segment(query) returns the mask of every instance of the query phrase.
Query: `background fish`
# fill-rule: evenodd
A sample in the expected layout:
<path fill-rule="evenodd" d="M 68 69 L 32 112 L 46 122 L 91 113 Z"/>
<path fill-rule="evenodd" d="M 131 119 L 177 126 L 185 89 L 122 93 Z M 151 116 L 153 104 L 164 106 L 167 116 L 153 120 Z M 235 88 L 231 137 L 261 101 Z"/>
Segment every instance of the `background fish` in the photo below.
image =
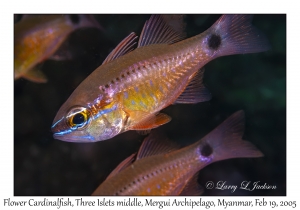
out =
<path fill-rule="evenodd" d="M 15 79 L 22 77 L 35 82 L 46 82 L 47 80 L 43 73 L 37 68 L 37 64 L 38 64 L 52 56 L 53 59 L 57 59 L 58 56 L 53 55 L 67 38 L 70 33 L 78 29 L 86 27 L 95 27 L 101 29 L 101 27 L 95 19 L 90 15 L 73 15 L 26 15 L 18 22 L 14 24 L 14 75 Z M 58 59 L 61 59 L 61 54 Z M 65 55 L 66 58 L 69 55 Z"/>
<path fill-rule="evenodd" d="M 189 146 L 179 149 L 167 143 L 156 134 L 150 134 L 144 141 L 137 155 L 137 161 L 130 165 L 129 164 L 132 160 L 132 155 L 121 163 L 98 188 L 94 191 L 92 195 L 199 195 L 203 190 L 197 185 L 198 171 L 210 164 L 217 161 L 233 158 L 250 157 L 262 157 L 263 155 L 254 145 L 249 142 L 241 140 L 244 130 L 244 114 L 242 110 L 234 114 L 202 139 Z"/>
<path fill-rule="evenodd" d="M 100 66 L 79 85 L 59 110 L 53 122 L 52 130 L 56 139 L 75 142 L 94 142 L 108 139 L 128 130 L 146 130 L 154 128 L 169 122 L 171 119 L 168 115 L 158 112 L 173 103 L 196 103 L 206 101 L 212 97 L 202 83 L 204 70 L 203 66 L 210 61 L 218 57 L 232 54 L 261 52 L 267 50 L 269 46 L 267 39 L 256 29 L 251 25 L 252 15 L 223 15 L 214 25 L 204 32 L 196 36 L 184 40 L 183 27 L 178 27 L 174 30 L 167 22 L 171 20 L 173 25 L 175 16 L 166 19 L 165 16 L 153 15 L 145 24 L 136 50 L 132 50 L 137 38 L 133 32 L 121 42 L 110 54 Z M 177 18 L 178 25 L 182 26 L 182 15 Z"/>

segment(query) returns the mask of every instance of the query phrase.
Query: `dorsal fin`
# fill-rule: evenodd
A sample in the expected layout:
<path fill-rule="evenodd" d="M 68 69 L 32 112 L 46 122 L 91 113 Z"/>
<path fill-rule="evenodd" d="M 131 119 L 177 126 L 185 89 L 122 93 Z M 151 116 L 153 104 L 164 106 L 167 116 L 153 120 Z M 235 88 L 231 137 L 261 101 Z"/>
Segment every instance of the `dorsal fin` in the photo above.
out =
<path fill-rule="evenodd" d="M 138 47 L 154 44 L 171 44 L 179 41 L 185 38 L 184 27 L 183 19 L 183 15 L 152 15 L 149 20 L 147 20 L 144 26 L 138 43 Z"/>
<path fill-rule="evenodd" d="M 205 69 L 203 68 L 200 69 L 200 70 L 195 73 L 195 75 L 194 75 L 186 88 L 176 100 L 174 103 L 180 103 L 191 104 L 208 101 L 209 100 L 211 99 L 211 95 L 207 88 L 203 85 L 203 77 Z"/>
<path fill-rule="evenodd" d="M 180 146 L 174 142 L 170 141 L 164 134 L 156 130 L 153 130 L 144 140 L 137 154 L 137 156 L 136 160 L 146 157 L 152 156 L 155 155 L 167 153 L 175 150 L 180 148 Z"/>
<path fill-rule="evenodd" d="M 135 153 L 131 155 L 124 160 L 109 174 L 106 179 L 108 179 L 114 176 L 121 171 L 126 168 L 133 163 L 133 162 L 135 158 L 136 153 Z"/>
<path fill-rule="evenodd" d="M 114 49 L 107 57 L 103 62 L 102 65 L 107 63 L 129 52 L 135 49 L 135 46 L 137 37 L 135 33 L 133 32 L 132 32 L 117 45 Z"/>

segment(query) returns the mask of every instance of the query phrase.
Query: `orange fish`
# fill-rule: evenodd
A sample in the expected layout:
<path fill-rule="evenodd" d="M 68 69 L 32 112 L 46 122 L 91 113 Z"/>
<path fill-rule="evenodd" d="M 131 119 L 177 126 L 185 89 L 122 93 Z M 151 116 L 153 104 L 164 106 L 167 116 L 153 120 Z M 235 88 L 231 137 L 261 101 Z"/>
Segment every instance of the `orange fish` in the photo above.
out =
<path fill-rule="evenodd" d="M 211 97 L 207 89 L 203 86 L 202 81 L 204 71 L 202 67 L 210 61 L 218 57 L 233 54 L 261 52 L 267 50 L 269 46 L 267 39 L 255 28 L 251 25 L 252 15 L 223 15 L 216 23 L 203 33 L 184 40 L 182 16 L 167 16 L 153 15 L 145 24 L 140 38 L 138 42 L 138 47 L 134 51 L 134 45 L 138 37 L 133 32 L 121 42 L 109 55 L 102 64 L 79 85 L 59 110 L 53 122 L 52 129 L 55 139 L 74 142 L 92 142 L 106 140 L 128 130 L 149 130 L 169 122 L 172 118 L 158 111 L 172 104 L 179 103 L 195 103 L 208 101 Z M 178 24 L 174 24 L 177 18 Z"/>
<path fill-rule="evenodd" d="M 175 143 L 169 143 L 165 140 L 152 133 L 145 139 L 136 157 L 136 161 L 132 163 L 133 159 L 133 155 L 124 160 L 91 195 L 183 195 L 197 195 L 201 194 L 203 190 L 197 183 L 197 179 L 199 170 L 212 163 L 218 161 L 233 158 L 260 157 L 264 156 L 254 145 L 249 142 L 242 140 L 242 136 L 244 131 L 244 115 L 243 111 L 238 111 L 202 139 L 189 146 L 179 149 L 173 146 Z"/>
<path fill-rule="evenodd" d="M 35 66 L 38 64 L 52 56 L 65 40 L 70 33 L 80 28 L 87 27 L 94 27 L 101 28 L 95 19 L 89 15 L 27 15 L 14 25 L 14 75 L 15 79 L 22 77 L 35 82 L 46 82 L 47 80 L 44 74 Z"/>

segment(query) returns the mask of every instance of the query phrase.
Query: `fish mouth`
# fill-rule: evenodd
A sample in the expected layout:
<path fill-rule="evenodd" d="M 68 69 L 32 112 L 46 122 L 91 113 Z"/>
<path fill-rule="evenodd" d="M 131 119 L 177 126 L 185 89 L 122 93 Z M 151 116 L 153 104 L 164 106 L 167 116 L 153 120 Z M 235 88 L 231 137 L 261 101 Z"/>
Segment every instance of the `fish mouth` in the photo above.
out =
<path fill-rule="evenodd" d="M 53 138 L 59 140 L 68 142 L 85 143 L 90 142 L 94 142 L 96 141 L 95 138 L 87 133 L 73 129 L 69 128 L 64 121 L 65 117 L 62 117 L 62 118 L 58 120 L 54 120 L 54 122 L 51 128 L 53 134 Z"/>
<path fill-rule="evenodd" d="M 71 138 L 66 136 L 68 136 L 67 134 L 71 133 L 72 132 L 71 129 L 65 127 L 63 121 L 66 118 L 62 117 L 61 119 L 57 120 L 56 119 L 51 127 L 51 130 L 53 134 L 53 138 L 56 139 L 66 141 L 75 141 Z"/>
<path fill-rule="evenodd" d="M 95 138 L 91 136 L 87 135 L 89 136 L 77 136 L 71 135 L 73 136 L 67 135 L 72 132 L 64 131 L 60 131 L 62 132 L 58 132 L 53 134 L 53 138 L 59 140 L 68 142 L 83 143 L 88 143 L 95 142 Z"/>
<path fill-rule="evenodd" d="M 68 142 L 76 142 L 76 140 L 70 138 L 66 138 L 66 136 L 62 136 L 64 135 L 58 133 L 54 133 L 53 136 L 54 139 L 60 140 Z"/>
<path fill-rule="evenodd" d="M 64 118 L 63 116 L 61 119 L 55 121 L 55 119 L 52 126 L 51 127 L 52 132 L 55 133 L 57 132 L 55 131 L 57 131 L 59 126 L 61 126 L 60 123 Z"/>

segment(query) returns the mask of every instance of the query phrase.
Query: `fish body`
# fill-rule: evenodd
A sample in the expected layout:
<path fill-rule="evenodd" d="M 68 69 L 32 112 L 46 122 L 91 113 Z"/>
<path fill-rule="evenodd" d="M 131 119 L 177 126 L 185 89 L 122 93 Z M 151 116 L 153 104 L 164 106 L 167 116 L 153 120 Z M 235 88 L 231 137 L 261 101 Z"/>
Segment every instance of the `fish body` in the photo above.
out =
<path fill-rule="evenodd" d="M 251 53 L 264 51 L 268 49 L 268 43 L 265 37 L 251 25 L 251 16 L 243 15 L 223 15 L 213 26 L 203 33 L 184 40 L 184 33 L 172 30 L 168 25 L 163 17 L 154 15 L 146 22 L 136 50 L 132 46 L 137 36 L 131 34 L 121 42 L 105 61 L 80 84 L 62 106 L 55 117 L 52 128 L 54 138 L 67 141 L 80 142 L 91 142 L 109 139 L 128 130 L 148 130 L 169 122 L 171 118 L 163 113 L 159 113 L 160 110 L 174 103 L 196 103 L 206 101 L 211 98 L 209 91 L 202 84 L 204 70 L 203 66 L 210 61 L 220 56 L 243 53 Z"/>
<path fill-rule="evenodd" d="M 242 140 L 244 125 L 244 113 L 240 111 L 234 114 L 202 139 L 186 147 L 180 149 L 172 148 L 175 145 L 167 146 L 173 142 L 166 143 L 166 139 L 162 138 L 156 133 L 151 133 L 144 141 L 137 155 L 136 161 L 132 163 L 132 158 L 130 157 L 124 160 L 94 192 L 92 195 L 196 195 L 203 192 L 197 183 L 198 172 L 207 165 L 217 161 L 233 158 L 252 157 L 260 157 L 264 155 L 253 145 L 249 142 Z"/>
<path fill-rule="evenodd" d="M 87 27 L 95 27 L 100 28 L 100 25 L 91 16 L 85 15 L 27 15 L 14 25 L 14 75 L 16 79 L 23 77 L 35 82 L 46 82 L 46 78 L 36 67 L 36 65 L 52 56 L 66 39 L 70 33 L 80 28 Z"/>

